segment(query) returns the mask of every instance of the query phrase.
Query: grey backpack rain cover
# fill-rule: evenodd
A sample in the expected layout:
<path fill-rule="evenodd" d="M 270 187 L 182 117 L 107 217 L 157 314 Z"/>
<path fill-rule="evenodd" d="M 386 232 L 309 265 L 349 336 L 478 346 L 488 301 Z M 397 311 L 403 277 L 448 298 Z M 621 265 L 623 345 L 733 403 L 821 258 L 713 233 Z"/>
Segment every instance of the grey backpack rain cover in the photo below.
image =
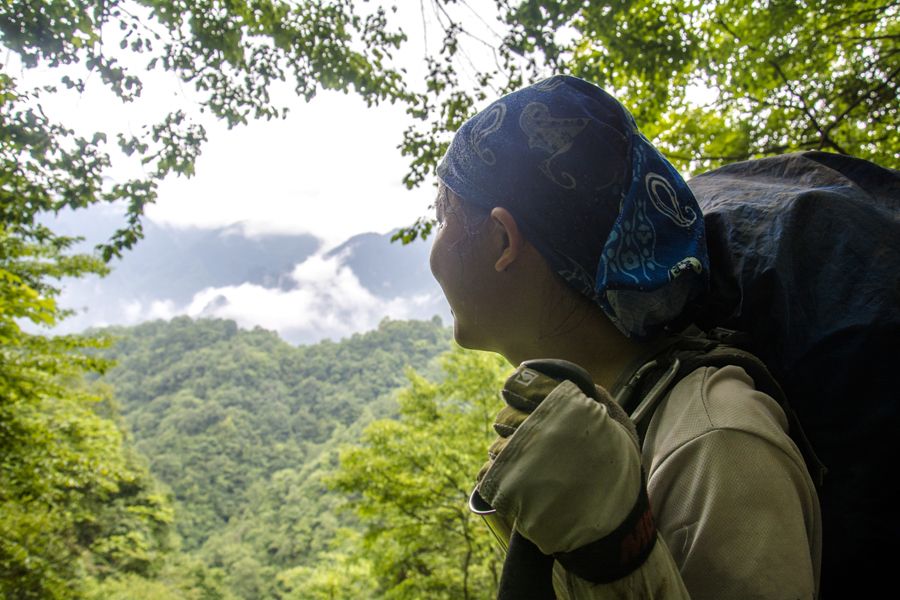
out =
<path fill-rule="evenodd" d="M 865 590 L 880 589 L 891 575 L 900 533 L 896 498 L 893 494 L 899 430 L 900 378 L 900 172 L 847 156 L 818 152 L 807 152 L 733 164 L 695 177 L 689 183 L 705 215 L 712 276 L 711 290 L 692 314 L 701 328 L 724 327 L 750 333 L 752 349 L 768 366 L 785 391 L 827 473 L 819 492 L 823 516 L 822 597 L 866 597 Z"/>

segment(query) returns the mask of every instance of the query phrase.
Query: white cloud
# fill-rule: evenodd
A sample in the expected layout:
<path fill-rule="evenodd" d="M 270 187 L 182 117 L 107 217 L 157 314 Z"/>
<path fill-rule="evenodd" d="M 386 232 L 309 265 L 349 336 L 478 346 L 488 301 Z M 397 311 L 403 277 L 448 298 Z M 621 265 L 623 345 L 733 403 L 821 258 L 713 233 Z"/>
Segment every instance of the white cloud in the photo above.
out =
<path fill-rule="evenodd" d="M 133 323 L 138 321 L 142 315 L 142 305 L 140 301 L 135 300 L 124 302 L 122 308 L 122 313 L 127 323 Z"/>
<path fill-rule="evenodd" d="M 438 299 L 428 294 L 386 299 L 378 298 L 362 285 L 350 268 L 344 264 L 345 256 L 327 256 L 320 253 L 312 256 L 296 266 L 290 277 L 295 286 L 291 289 L 268 288 L 250 283 L 230 286 L 206 288 L 196 293 L 190 302 L 183 306 L 177 306 L 170 300 L 155 300 L 148 304 L 135 301 L 126 304 L 123 308 L 129 322 L 158 318 L 169 319 L 178 314 L 185 314 L 194 317 L 209 317 L 231 319 L 246 328 L 257 326 L 278 331 L 283 338 L 295 342 L 313 342 L 325 338 L 339 339 L 360 331 L 373 330 L 384 316 L 400 319 L 431 316 L 420 313 L 434 306 Z"/>
<path fill-rule="evenodd" d="M 210 128 L 210 140 L 197 164 L 197 177 L 171 179 L 161 184 L 159 201 L 146 212 L 153 220 L 166 225 L 216 227 L 243 221 L 246 233 L 313 233 L 331 247 L 356 234 L 371 231 L 382 233 L 407 225 L 425 213 L 434 193 L 430 185 L 410 192 L 401 183 L 408 164 L 396 148 L 402 138 L 404 118 L 399 106 L 383 106 L 367 109 L 359 98 L 334 92 L 323 92 L 307 105 L 297 100 L 294 112 L 285 120 L 230 130 Z"/>
<path fill-rule="evenodd" d="M 168 320 L 175 316 L 180 312 L 172 300 L 155 300 L 150 303 L 150 307 L 148 313 L 147 318 L 152 319 L 161 319 Z"/>

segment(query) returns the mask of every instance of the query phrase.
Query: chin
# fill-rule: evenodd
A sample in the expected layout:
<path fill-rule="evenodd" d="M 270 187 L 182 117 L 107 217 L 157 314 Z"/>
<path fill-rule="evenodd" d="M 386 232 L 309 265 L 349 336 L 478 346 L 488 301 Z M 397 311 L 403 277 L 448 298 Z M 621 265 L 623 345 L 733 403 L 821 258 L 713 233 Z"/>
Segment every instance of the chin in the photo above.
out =
<path fill-rule="evenodd" d="M 472 328 L 468 328 L 461 325 L 458 320 L 454 320 L 454 326 L 453 330 L 455 342 L 462 348 L 473 350 L 488 351 L 496 351 L 484 336 L 484 332 L 472 331 Z"/>
<path fill-rule="evenodd" d="M 469 349 L 473 349 L 471 343 L 466 335 L 463 327 L 461 327 L 458 320 L 454 320 L 453 333 L 455 342 L 460 346 Z"/>

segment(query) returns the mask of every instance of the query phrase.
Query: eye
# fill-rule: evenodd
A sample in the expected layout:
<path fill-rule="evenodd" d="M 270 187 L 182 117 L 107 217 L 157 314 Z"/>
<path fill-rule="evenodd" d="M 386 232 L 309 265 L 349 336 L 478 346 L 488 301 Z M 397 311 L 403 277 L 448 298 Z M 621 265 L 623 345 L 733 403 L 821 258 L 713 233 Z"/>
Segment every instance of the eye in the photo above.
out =
<path fill-rule="evenodd" d="M 441 190 L 438 195 L 434 203 L 435 213 L 435 218 L 438 228 L 442 228 L 445 224 L 446 216 L 447 198 L 445 190 Z"/>

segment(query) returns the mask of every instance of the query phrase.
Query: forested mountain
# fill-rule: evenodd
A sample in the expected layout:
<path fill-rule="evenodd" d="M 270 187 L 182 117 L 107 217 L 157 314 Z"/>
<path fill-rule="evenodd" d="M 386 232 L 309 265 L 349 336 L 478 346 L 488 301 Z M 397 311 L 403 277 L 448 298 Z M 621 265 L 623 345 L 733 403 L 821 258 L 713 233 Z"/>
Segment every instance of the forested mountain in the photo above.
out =
<path fill-rule="evenodd" d="M 283 469 L 298 469 L 317 455 L 320 445 L 331 437 L 336 427 L 352 425 L 364 413 L 384 416 L 392 410 L 386 393 L 403 385 L 405 368 L 423 369 L 432 358 L 449 347 L 448 334 L 439 322 L 383 322 L 379 330 L 357 335 L 338 343 L 328 341 L 305 347 L 293 347 L 271 332 L 260 329 L 245 332 L 228 320 L 196 320 L 183 317 L 167 322 L 151 322 L 129 329 L 112 329 L 107 332 L 120 338 L 108 354 L 119 363 L 104 378 L 113 388 L 138 450 L 149 459 L 153 473 L 172 488 L 180 509 L 177 524 L 186 550 L 193 550 L 232 519 L 246 501 L 245 496 L 251 485 Z"/>
<path fill-rule="evenodd" d="M 146 460 L 150 473 L 170 491 L 176 547 L 151 573 L 114 573 L 94 583 L 93 598 L 351 598 L 490 597 L 496 583 L 496 556 L 483 531 L 464 507 L 472 476 L 483 456 L 504 364 L 497 357 L 457 351 L 435 361 L 451 349 L 449 332 L 437 318 L 430 321 L 383 321 L 377 330 L 342 340 L 295 347 L 265 329 L 241 330 L 232 321 L 180 318 L 103 331 L 117 341 L 103 353 L 117 364 L 95 383 L 109 386 L 135 451 Z M 388 545 L 396 548 L 391 554 L 375 557 Z"/>

